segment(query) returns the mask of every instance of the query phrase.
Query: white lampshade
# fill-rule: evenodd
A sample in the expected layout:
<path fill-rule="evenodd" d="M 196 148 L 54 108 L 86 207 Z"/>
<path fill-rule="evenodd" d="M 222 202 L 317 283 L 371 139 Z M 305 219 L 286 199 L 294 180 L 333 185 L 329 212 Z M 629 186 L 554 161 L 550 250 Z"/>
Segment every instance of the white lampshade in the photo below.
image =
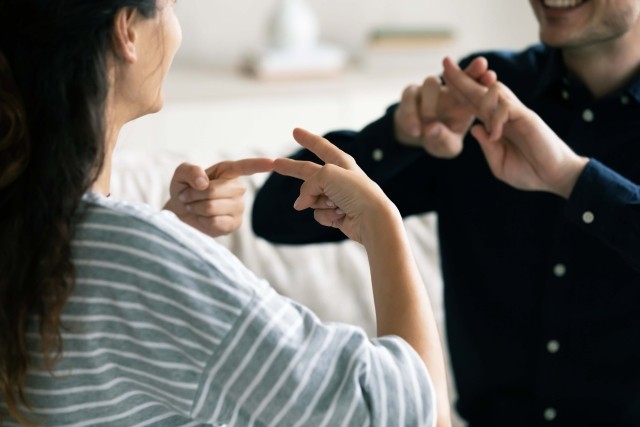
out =
<path fill-rule="evenodd" d="M 319 36 L 319 24 L 312 10 L 305 0 L 279 0 L 269 23 L 269 46 L 273 48 L 287 50 L 307 50 L 312 49 L 318 44 Z"/>

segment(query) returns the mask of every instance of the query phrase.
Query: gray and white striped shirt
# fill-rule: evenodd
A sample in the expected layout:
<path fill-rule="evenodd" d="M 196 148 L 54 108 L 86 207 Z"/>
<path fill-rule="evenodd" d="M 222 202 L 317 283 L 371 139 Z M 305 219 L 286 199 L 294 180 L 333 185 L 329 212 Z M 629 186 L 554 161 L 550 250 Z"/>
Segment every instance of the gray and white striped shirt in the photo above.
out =
<path fill-rule="evenodd" d="M 52 375 L 35 367 L 28 373 L 26 391 L 35 421 L 52 426 L 175 426 L 198 425 L 260 426 L 432 426 L 435 422 L 435 397 L 428 373 L 415 352 L 400 337 L 368 338 L 362 330 L 346 325 L 321 323 L 310 310 L 276 293 L 266 282 L 255 277 L 233 255 L 210 238 L 181 223 L 174 215 L 90 194 L 84 197 L 73 243 L 76 287 L 63 312 L 63 354 Z M 28 334 L 33 363 L 43 360 L 38 351 L 39 337 L 34 326 Z"/>

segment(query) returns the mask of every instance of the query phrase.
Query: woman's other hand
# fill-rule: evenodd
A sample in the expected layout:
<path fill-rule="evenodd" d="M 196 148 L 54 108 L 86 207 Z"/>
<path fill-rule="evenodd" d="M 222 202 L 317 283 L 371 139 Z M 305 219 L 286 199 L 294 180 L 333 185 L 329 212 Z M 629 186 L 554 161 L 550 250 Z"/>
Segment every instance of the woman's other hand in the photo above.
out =
<path fill-rule="evenodd" d="M 251 158 L 235 161 L 224 161 L 216 164 L 205 170 L 198 166 L 187 163 L 180 164 L 176 169 L 170 185 L 170 199 L 164 207 L 173 212 L 184 222 L 212 237 L 216 237 L 228 234 L 236 230 L 241 226 L 245 207 L 243 198 L 246 188 L 240 176 L 245 176 L 263 172 L 269 172 L 273 170 L 273 160 L 266 158 Z"/>

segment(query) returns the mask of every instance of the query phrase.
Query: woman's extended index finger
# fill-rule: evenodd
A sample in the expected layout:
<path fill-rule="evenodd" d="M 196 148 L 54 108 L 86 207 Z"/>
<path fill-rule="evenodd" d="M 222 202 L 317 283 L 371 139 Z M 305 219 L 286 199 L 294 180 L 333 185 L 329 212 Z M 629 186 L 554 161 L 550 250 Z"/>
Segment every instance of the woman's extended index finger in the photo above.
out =
<path fill-rule="evenodd" d="M 206 170 L 206 172 L 210 179 L 224 178 L 231 179 L 241 176 L 245 176 L 252 175 L 256 173 L 271 172 L 273 169 L 274 160 L 269 158 L 248 158 L 234 161 L 233 160 L 223 161 L 214 165 Z"/>
<path fill-rule="evenodd" d="M 326 139 L 301 128 L 294 128 L 293 135 L 295 139 L 299 144 L 315 154 L 319 158 L 326 163 L 334 164 L 344 168 L 349 169 L 350 165 L 345 158 L 346 154 Z"/>

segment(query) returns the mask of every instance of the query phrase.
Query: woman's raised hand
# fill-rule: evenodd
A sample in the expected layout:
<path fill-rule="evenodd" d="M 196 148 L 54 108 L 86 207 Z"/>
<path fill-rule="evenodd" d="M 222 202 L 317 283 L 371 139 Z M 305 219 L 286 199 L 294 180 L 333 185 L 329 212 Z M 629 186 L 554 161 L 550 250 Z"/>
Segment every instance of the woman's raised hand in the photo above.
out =
<path fill-rule="evenodd" d="M 298 127 L 293 133 L 295 140 L 301 145 L 318 156 L 325 164 L 321 165 L 311 162 L 280 158 L 274 161 L 274 171 L 283 175 L 294 177 L 304 181 L 301 186 L 299 198 L 293 203 L 296 210 L 313 209 L 315 218 L 321 225 L 338 228 L 349 238 L 365 245 L 367 238 L 372 237 L 379 221 L 400 220 L 400 216 L 396 208 L 376 183 L 370 180 L 359 167 L 351 156 L 342 151 L 325 139 Z"/>

